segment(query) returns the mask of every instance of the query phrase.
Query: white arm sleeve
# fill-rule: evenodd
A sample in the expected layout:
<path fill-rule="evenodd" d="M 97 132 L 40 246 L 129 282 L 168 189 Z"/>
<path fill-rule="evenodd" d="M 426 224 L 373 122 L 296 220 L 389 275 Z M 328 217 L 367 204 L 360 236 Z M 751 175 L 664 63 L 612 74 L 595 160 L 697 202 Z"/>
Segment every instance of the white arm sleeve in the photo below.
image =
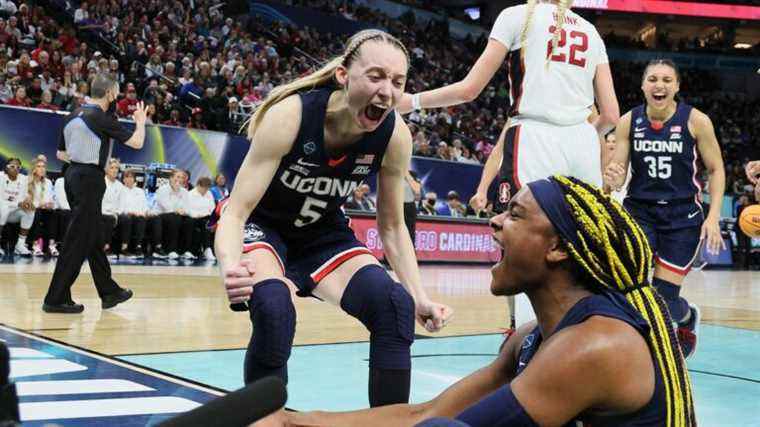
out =
<path fill-rule="evenodd" d="M 496 40 L 506 46 L 511 51 L 519 48 L 520 37 L 525 23 L 525 19 L 526 5 L 520 5 L 505 9 L 500 13 L 495 22 L 489 37 Z"/>

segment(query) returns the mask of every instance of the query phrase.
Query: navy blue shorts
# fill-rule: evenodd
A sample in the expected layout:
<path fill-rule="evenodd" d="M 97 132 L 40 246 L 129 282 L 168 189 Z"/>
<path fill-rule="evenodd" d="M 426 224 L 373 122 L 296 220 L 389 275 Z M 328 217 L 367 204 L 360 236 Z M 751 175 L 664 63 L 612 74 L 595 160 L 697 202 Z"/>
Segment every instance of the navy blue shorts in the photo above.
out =
<path fill-rule="evenodd" d="M 677 274 L 685 276 L 689 271 L 693 262 L 700 250 L 700 240 L 701 228 L 704 221 L 704 214 L 701 206 L 694 200 L 669 203 L 653 201 L 645 201 L 626 198 L 623 205 L 631 214 L 646 234 L 657 264 Z"/>
<path fill-rule="evenodd" d="M 312 296 L 312 292 L 322 279 L 351 258 L 365 254 L 372 255 L 371 251 L 355 237 L 353 230 L 346 225 L 334 225 L 315 233 L 309 229 L 309 239 L 285 239 L 282 235 L 272 228 L 260 223 L 249 222 L 246 226 L 244 235 L 243 252 L 247 253 L 257 249 L 269 250 L 278 261 L 285 277 L 293 281 L 298 289 L 297 296 Z"/>

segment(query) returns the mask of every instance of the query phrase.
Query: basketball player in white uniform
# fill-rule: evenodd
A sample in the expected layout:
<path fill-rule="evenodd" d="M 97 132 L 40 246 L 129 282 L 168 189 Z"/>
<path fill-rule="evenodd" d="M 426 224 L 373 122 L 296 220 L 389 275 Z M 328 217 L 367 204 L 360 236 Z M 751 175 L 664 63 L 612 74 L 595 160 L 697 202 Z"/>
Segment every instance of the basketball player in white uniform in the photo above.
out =
<path fill-rule="evenodd" d="M 486 48 L 465 78 L 445 87 L 404 97 L 398 110 L 404 112 L 415 109 L 445 107 L 475 100 L 507 59 L 511 86 L 509 122 L 500 139 L 503 149 L 496 148 L 493 152 L 501 154 L 501 168 L 498 158 L 490 159 L 484 170 L 482 180 L 472 204 L 476 210 L 485 206 L 487 189 L 499 168 L 501 177 L 498 202 L 505 205 L 524 183 L 544 178 L 553 174 L 570 175 L 598 186 L 602 186 L 602 154 L 600 137 L 613 128 L 619 119 L 619 110 L 604 43 L 593 25 L 570 10 L 571 0 L 544 1 L 530 0 L 525 4 L 504 9 L 495 22 Z M 587 120 L 596 101 L 600 114 L 590 124 Z"/>

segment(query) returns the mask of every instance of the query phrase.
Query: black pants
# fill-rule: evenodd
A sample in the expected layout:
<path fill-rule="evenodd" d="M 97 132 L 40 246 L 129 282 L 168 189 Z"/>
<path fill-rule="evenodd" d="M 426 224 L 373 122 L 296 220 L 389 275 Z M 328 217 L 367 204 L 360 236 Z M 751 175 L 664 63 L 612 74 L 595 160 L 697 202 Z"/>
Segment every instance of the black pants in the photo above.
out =
<path fill-rule="evenodd" d="M 162 228 L 164 236 L 164 242 L 163 247 L 166 252 L 175 252 L 180 255 L 189 250 L 192 243 L 193 227 L 193 219 L 187 216 L 180 215 L 176 213 L 166 213 L 160 215 Z"/>
<path fill-rule="evenodd" d="M 27 238 L 27 242 L 33 245 L 37 239 L 42 238 L 43 240 L 43 248 L 47 248 L 49 244 L 50 240 L 57 240 L 57 233 L 59 226 L 59 218 L 58 211 L 50 209 L 37 209 L 35 212 L 34 222 Z"/>
<path fill-rule="evenodd" d="M 409 233 L 413 244 L 415 243 L 416 239 L 416 228 L 417 210 L 417 206 L 415 202 L 404 202 L 404 221 Z"/>
<path fill-rule="evenodd" d="M 104 171 L 97 166 L 72 163 L 65 174 L 65 191 L 72 210 L 72 217 L 64 239 L 63 251 L 59 256 L 49 289 L 45 298 L 45 303 L 55 305 L 73 302 L 70 289 L 78 276 L 85 258 L 89 263 L 98 294 L 101 298 L 119 292 L 120 288 L 111 277 L 111 269 L 102 245 L 101 216 L 101 207 L 105 188 Z"/>
<path fill-rule="evenodd" d="M 212 247 L 211 233 L 207 226 L 210 217 L 204 217 L 200 218 L 192 218 L 193 230 L 192 246 L 190 250 L 194 255 L 198 256 L 202 255 L 204 250 L 207 248 Z"/>
<path fill-rule="evenodd" d="M 101 215 L 101 225 L 102 237 L 101 246 L 110 245 L 113 253 L 118 253 L 118 250 L 114 248 L 112 244 L 114 235 L 114 230 L 117 224 L 117 217 L 110 215 Z M 118 244 L 115 246 L 119 246 Z"/>
<path fill-rule="evenodd" d="M 57 209 L 55 212 L 58 219 L 56 228 L 54 238 L 58 243 L 62 242 L 65 236 L 66 231 L 70 222 L 71 218 L 72 211 L 70 210 Z"/>
<path fill-rule="evenodd" d="M 141 245 L 144 238 L 147 222 L 145 217 L 124 215 L 120 215 L 118 221 L 119 239 L 121 244 L 127 244 L 131 252 L 137 245 Z"/>

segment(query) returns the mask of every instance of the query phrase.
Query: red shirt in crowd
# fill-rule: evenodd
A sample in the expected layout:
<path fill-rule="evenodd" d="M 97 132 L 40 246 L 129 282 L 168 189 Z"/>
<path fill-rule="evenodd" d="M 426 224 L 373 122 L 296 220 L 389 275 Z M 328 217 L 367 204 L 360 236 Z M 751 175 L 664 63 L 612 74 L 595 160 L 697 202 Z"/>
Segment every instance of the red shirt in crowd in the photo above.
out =
<path fill-rule="evenodd" d="M 130 117 L 134 112 L 137 108 L 138 100 L 136 99 L 129 99 L 129 96 L 117 102 L 117 111 L 120 117 Z"/>

